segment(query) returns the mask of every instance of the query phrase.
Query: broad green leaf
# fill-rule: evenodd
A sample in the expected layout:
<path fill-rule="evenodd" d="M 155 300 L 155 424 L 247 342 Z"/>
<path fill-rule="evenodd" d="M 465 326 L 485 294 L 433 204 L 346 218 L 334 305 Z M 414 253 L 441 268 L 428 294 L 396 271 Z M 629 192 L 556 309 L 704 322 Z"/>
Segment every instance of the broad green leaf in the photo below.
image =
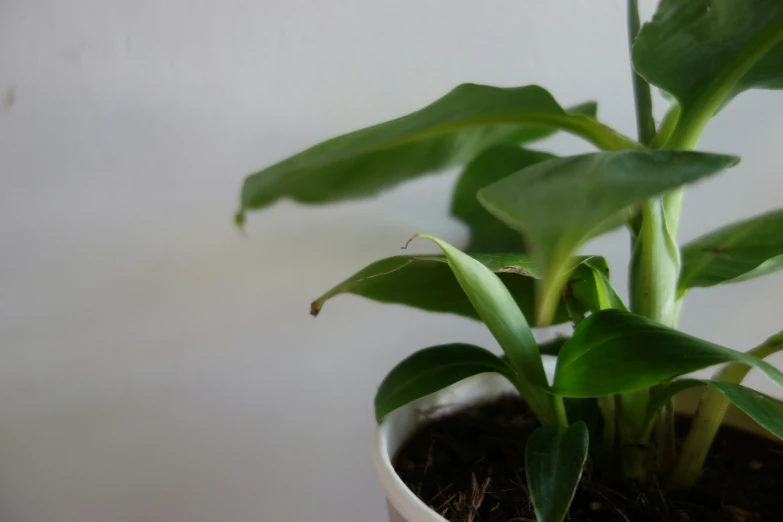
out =
<path fill-rule="evenodd" d="M 564 520 L 582 474 L 588 451 L 588 428 L 583 422 L 578 422 L 567 428 L 558 426 L 543 426 L 534 431 L 527 441 L 525 453 L 525 468 L 528 487 L 538 522 L 560 522 Z"/>
<path fill-rule="evenodd" d="M 540 353 L 530 327 L 506 286 L 492 271 L 479 261 L 464 253 L 439 238 L 424 234 L 418 236 L 432 241 L 443 251 L 458 282 L 478 314 L 502 348 L 519 377 L 515 383 L 535 414 L 543 424 L 554 424 L 553 402 L 547 391 L 549 386 Z"/>
<path fill-rule="evenodd" d="M 554 158 L 551 154 L 523 149 L 506 145 L 500 145 L 486 150 L 469 163 L 457 181 L 452 201 L 451 214 L 467 225 L 470 230 L 470 243 L 466 250 L 471 253 L 523 252 L 525 247 L 520 233 L 510 228 L 491 214 L 478 202 L 477 195 L 479 190 L 513 173 L 538 162 Z"/>
<path fill-rule="evenodd" d="M 761 359 L 708 342 L 664 326 L 638 315 L 616 310 L 605 310 L 591 315 L 576 327 L 573 335 L 560 350 L 555 373 L 553 393 L 567 397 L 596 397 L 619 393 L 624 393 L 650 387 L 672 378 L 714 365 L 730 362 L 737 362 L 758 368 L 779 385 L 783 385 L 783 373 Z"/>
<path fill-rule="evenodd" d="M 533 254 L 544 282 L 539 298 L 539 323 L 550 321 L 557 303 L 557 297 L 572 263 L 572 256 L 589 239 L 626 222 L 629 209 L 653 197 L 688 183 L 693 182 L 736 164 L 736 157 L 690 152 L 644 150 L 640 151 L 604 152 L 541 161 L 479 191 L 479 200 L 486 209 L 510 227 L 521 232 Z"/>
<path fill-rule="evenodd" d="M 653 420 L 655 414 L 670 398 L 687 389 L 702 386 L 707 386 L 720 392 L 730 402 L 771 433 L 779 438 L 783 439 L 783 406 L 780 401 L 754 390 L 738 384 L 713 380 L 689 379 L 679 379 L 657 389 L 651 396 L 648 411 L 648 419 Z"/>
<path fill-rule="evenodd" d="M 707 287 L 722 283 L 741 281 L 767 274 L 783 268 L 783 210 L 779 210 L 730 225 L 708 234 L 682 247 L 682 269 L 679 286 L 681 292 L 693 287 Z"/>
<path fill-rule="evenodd" d="M 545 89 L 537 86 L 502 88 L 464 83 L 427 107 L 403 117 L 328 140 L 247 177 L 242 192 L 238 223 L 245 211 L 264 207 L 284 197 L 307 203 L 319 203 L 371 196 L 382 190 L 426 173 L 466 163 L 487 147 L 500 143 L 517 144 L 546 136 L 553 130 L 562 129 L 581 136 L 604 149 L 622 149 L 639 145 L 584 115 L 566 112 Z M 594 105 L 586 104 L 575 109 L 588 113 Z"/>
<path fill-rule="evenodd" d="M 683 108 L 683 120 L 701 120 L 695 126 L 702 127 L 711 116 L 740 92 L 752 88 L 783 89 L 783 3 L 778 0 L 661 0 L 653 19 L 642 27 L 632 49 L 632 58 L 635 71 L 649 82 L 673 94 Z M 694 123 L 688 121 L 684 127 L 691 127 Z"/>
<path fill-rule="evenodd" d="M 783 3 L 777 0 L 661 0 L 653 19 L 644 25 L 634 43 L 632 55 L 635 70 L 650 82 L 670 93 L 686 108 L 690 108 L 702 92 L 713 82 L 735 80 L 735 84 L 730 86 L 729 97 L 751 88 L 774 89 L 783 88 L 783 47 L 779 44 L 783 27 Z"/>
<path fill-rule="evenodd" d="M 689 388 L 704 385 L 705 381 L 694 379 L 678 379 L 656 387 L 650 397 L 650 401 L 647 407 L 645 433 L 649 433 L 652 429 L 658 410 L 672 397 Z M 741 363 L 734 363 L 723 366 L 714 376 L 713 381 L 730 384 L 740 384 L 750 371 L 752 366 Z M 711 412 L 709 416 L 713 419 L 721 418 L 728 405 L 728 399 L 719 391 L 712 390 L 701 397 L 700 408 L 706 408 Z M 783 332 L 779 332 L 765 340 L 763 343 L 747 352 L 747 355 L 760 359 L 764 359 L 783 350 Z M 698 418 L 693 422 L 699 422 Z"/>
<path fill-rule="evenodd" d="M 490 372 L 499 373 L 514 382 L 514 372 L 510 366 L 488 350 L 468 344 L 448 344 L 428 348 L 418 351 L 395 366 L 382 381 L 375 398 L 375 409 L 376 419 L 380 423 L 387 414 L 415 400 L 440 390 L 473 375 Z"/>
<path fill-rule="evenodd" d="M 325 293 L 311 304 L 311 314 L 317 315 L 326 301 L 338 295 L 348 293 L 361 296 L 380 302 L 401 304 L 435 312 L 448 312 L 475 319 L 481 319 L 449 267 L 446 255 L 412 255 L 390 257 L 371 264 Z M 526 317 L 535 318 L 536 269 L 527 254 L 471 254 L 471 256 L 497 275 L 507 288 Z M 624 307 L 608 281 L 608 267 L 602 258 L 593 256 L 579 258 L 567 281 L 566 291 L 571 293 L 584 311 L 596 311 L 601 309 L 599 300 L 607 293 L 613 302 L 619 301 L 618 309 Z M 562 302 L 553 322 L 560 323 L 570 320 Z M 602 289 L 595 288 L 600 284 Z"/>

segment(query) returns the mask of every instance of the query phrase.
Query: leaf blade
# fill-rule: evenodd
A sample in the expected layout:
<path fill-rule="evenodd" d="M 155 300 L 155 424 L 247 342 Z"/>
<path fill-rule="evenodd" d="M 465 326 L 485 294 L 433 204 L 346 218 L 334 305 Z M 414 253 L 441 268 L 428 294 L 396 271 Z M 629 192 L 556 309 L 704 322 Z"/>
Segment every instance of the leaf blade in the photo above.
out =
<path fill-rule="evenodd" d="M 427 395 L 436 392 L 464 379 L 477 374 L 492 372 L 501 374 L 513 382 L 514 378 L 513 370 L 493 353 L 483 348 L 466 344 L 457 343 L 436 346 L 419 350 L 396 365 L 383 380 L 376 394 L 375 403 L 376 420 L 379 424 L 384 417 L 396 409 Z"/>
<path fill-rule="evenodd" d="M 648 412 L 648 424 L 656 413 L 668 400 L 684 390 L 701 386 L 707 386 L 720 392 L 728 401 L 746 414 L 761 426 L 775 436 L 783 440 L 783 405 L 777 400 L 762 393 L 737 383 L 724 382 L 719 380 L 693 379 L 678 379 L 657 390 L 651 394 Z"/>
<path fill-rule="evenodd" d="M 539 310 L 543 313 L 538 322 L 544 324 L 551 318 L 556 290 L 562 286 L 564 275 L 569 270 L 572 256 L 586 241 L 625 222 L 625 213 L 631 207 L 670 190 L 713 174 L 736 164 L 738 160 L 734 157 L 691 152 L 644 150 L 640 151 L 604 152 L 560 158 L 539 162 L 478 191 L 478 199 L 485 208 L 508 226 L 520 232 L 533 252 L 543 280 Z"/>
<path fill-rule="evenodd" d="M 430 105 L 403 117 L 327 140 L 247 177 L 243 185 L 238 221 L 247 210 L 262 208 L 284 198 L 312 204 L 371 196 L 384 189 L 421 175 L 464 163 L 489 146 L 500 143 L 518 144 L 547 136 L 554 129 L 561 129 L 583 136 L 603 148 L 625 148 L 635 143 L 584 115 L 594 108 L 593 103 L 575 107 L 576 112 L 566 112 L 545 89 L 537 86 L 502 88 L 473 84 L 463 84 Z"/>
<path fill-rule="evenodd" d="M 580 421 L 567 428 L 556 426 L 544 426 L 537 429 L 528 439 L 525 452 L 525 463 L 527 483 L 537 518 L 541 522 L 560 522 L 564 520 L 580 479 L 588 450 L 588 430 L 586 424 Z"/>
<path fill-rule="evenodd" d="M 783 210 L 778 210 L 723 227 L 693 241 L 682 247 L 682 270 L 679 286 L 681 292 L 694 287 L 708 287 L 723 283 L 737 282 L 768 274 L 783 268 L 783 218 Z"/>
<path fill-rule="evenodd" d="M 551 424 L 555 422 L 552 398 L 547 391 L 549 386 L 539 349 L 525 317 L 502 281 L 490 270 L 480 262 L 437 237 L 420 233 L 417 237 L 432 241 L 442 250 L 459 284 L 483 321 L 500 345 L 518 377 L 515 383 L 535 414 L 543 424 Z"/>
<path fill-rule="evenodd" d="M 327 301 L 341 294 L 352 294 L 383 303 L 400 304 L 432 312 L 451 313 L 479 321 L 480 317 L 462 289 L 449 266 L 445 255 L 411 255 L 386 258 L 369 265 L 332 288 L 311 303 L 311 315 L 318 315 Z M 537 268 L 527 254 L 471 254 L 471 256 L 497 275 L 505 285 L 526 317 L 535 317 Z M 608 282 L 608 268 L 604 259 L 594 256 L 586 256 L 575 260 L 576 268 L 570 274 L 564 292 L 572 292 L 578 303 L 587 311 L 600 310 L 599 293 L 595 287 L 599 281 L 608 288 L 613 300 L 620 300 Z M 555 318 L 554 323 L 568 322 L 570 318 L 562 301 Z"/>
<path fill-rule="evenodd" d="M 467 164 L 457 181 L 452 198 L 451 214 L 468 226 L 470 233 L 470 241 L 467 251 L 473 253 L 516 252 L 525 252 L 525 246 L 520 233 L 510 228 L 487 211 L 479 202 L 476 196 L 479 190 L 517 171 L 541 161 L 555 158 L 551 154 L 523 149 L 506 145 L 498 145 L 484 151 Z"/>
<path fill-rule="evenodd" d="M 783 89 L 783 46 L 780 41 L 783 24 L 783 5 L 775 0 L 727 0 L 720 2 L 705 0 L 662 0 L 652 20 L 643 26 L 632 49 L 632 59 L 636 71 L 649 82 L 674 95 L 687 112 L 699 106 L 716 104 L 716 109 L 744 90 L 754 88 Z M 709 100 L 710 96 L 718 97 L 713 101 Z"/>
<path fill-rule="evenodd" d="M 585 398 L 631 392 L 658 384 L 666 380 L 714 365 L 729 362 L 738 362 L 758 368 L 779 385 L 783 385 L 783 373 L 765 361 L 688 335 L 631 313 L 614 310 L 605 310 L 591 315 L 578 326 L 573 335 L 560 350 L 554 380 L 553 393 L 567 397 Z"/>

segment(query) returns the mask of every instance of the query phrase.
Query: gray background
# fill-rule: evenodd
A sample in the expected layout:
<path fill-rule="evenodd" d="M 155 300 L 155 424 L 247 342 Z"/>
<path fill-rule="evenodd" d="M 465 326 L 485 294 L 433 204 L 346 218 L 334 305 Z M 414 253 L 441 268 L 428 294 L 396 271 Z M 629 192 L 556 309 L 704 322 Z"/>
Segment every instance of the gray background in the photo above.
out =
<path fill-rule="evenodd" d="M 509 86 L 539 82 L 566 105 L 597 98 L 602 120 L 629 134 L 634 134 L 622 1 L 609 1 L 303 1 L 3 0 L 0 4 L 0 516 L 5 522 L 352 521 L 384 520 L 384 502 L 368 462 L 374 390 L 387 369 L 412 350 L 432 344 L 460 340 L 496 347 L 480 324 L 346 297 L 330 302 L 316 321 L 308 315 L 309 300 L 372 260 L 391 255 L 415 232 L 426 231 L 459 243 L 466 230 L 446 215 L 454 172 L 431 176 L 372 200 L 320 208 L 284 203 L 251 218 L 244 238 L 230 225 L 243 175 L 332 135 L 416 110 L 463 81 Z M 780 206 L 782 94 L 756 91 L 742 96 L 714 121 L 702 140 L 702 149 L 737 153 L 745 158 L 740 166 L 688 193 L 681 234 L 685 240 L 728 222 Z M 684 310 L 682 328 L 717 342 L 745 350 L 782 327 L 780 275 L 733 286 L 694 292 Z M 624 293 L 627 240 L 621 231 L 593 243 L 585 250 L 608 254 L 617 285 Z M 563 136 L 541 145 L 566 153 L 591 150 L 577 139 Z"/>

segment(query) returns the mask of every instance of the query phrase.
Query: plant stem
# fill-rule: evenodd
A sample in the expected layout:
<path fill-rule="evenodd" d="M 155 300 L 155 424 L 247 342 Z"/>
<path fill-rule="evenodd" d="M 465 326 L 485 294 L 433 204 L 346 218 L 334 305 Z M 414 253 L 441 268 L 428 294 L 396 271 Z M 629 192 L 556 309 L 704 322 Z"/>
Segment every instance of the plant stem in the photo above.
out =
<path fill-rule="evenodd" d="M 724 395 L 715 389 L 709 388 L 702 397 L 692 422 L 690 430 L 684 442 L 679 458 L 667 484 L 667 488 L 673 490 L 687 490 L 694 484 L 697 479 L 715 437 L 729 406 L 729 402 Z M 737 384 L 741 382 L 751 369 L 748 365 L 740 363 L 733 363 L 724 367 L 714 376 L 715 380 Z M 748 352 L 748 354 L 760 358 L 764 358 L 779 351 L 783 350 L 783 331 Z"/>
<path fill-rule="evenodd" d="M 651 202 L 642 209 L 641 219 L 631 224 L 635 235 L 631 265 L 631 309 L 674 328 L 678 322 L 682 295 L 676 294 L 679 275 L 679 251 L 676 241 L 684 190 L 677 189 L 664 196 L 662 200 Z M 695 148 L 707 123 L 731 95 L 738 81 L 771 49 L 783 39 L 783 18 L 773 23 L 749 45 L 729 62 L 694 99 L 678 101 L 686 103 L 681 112 L 679 105 L 671 107 L 658 134 L 650 141 L 641 141 L 656 148 L 691 150 Z M 696 480 L 711 442 L 728 406 L 726 399 L 717 391 L 709 390 L 701 402 L 681 455 L 671 476 L 669 487 L 676 489 L 687 488 Z M 663 425 L 658 429 L 664 437 L 673 432 L 666 414 L 662 414 L 659 420 Z M 736 378 L 741 369 L 731 364 L 718 376 Z M 635 2 L 629 0 L 629 31 L 632 27 L 631 8 L 635 8 Z M 635 472 L 636 462 L 630 462 L 628 471 Z M 671 400 L 663 410 L 673 409 Z M 668 439 L 662 441 L 668 447 Z"/>
<path fill-rule="evenodd" d="M 670 284 L 664 277 L 672 270 L 679 271 L 679 254 L 675 244 L 676 259 L 672 259 L 669 237 L 665 225 L 662 204 L 656 200 L 645 204 L 640 214 L 630 224 L 632 235 L 632 255 L 630 278 L 631 310 L 665 324 L 667 320 L 666 316 L 674 306 L 668 306 Z M 623 471 L 626 477 L 644 481 L 647 473 L 645 442 L 640 437 L 649 398 L 649 390 L 640 390 L 636 392 L 620 395 L 619 432 L 621 440 Z M 656 138 L 650 87 L 647 82 L 632 70 L 638 138 L 642 144 L 648 145 Z M 637 0 L 627 0 L 629 53 L 641 26 Z M 676 285 L 676 275 L 672 284 Z M 662 269 L 664 274 L 657 273 Z"/>
<path fill-rule="evenodd" d="M 611 395 L 597 398 L 597 403 L 603 419 L 603 449 L 607 462 L 612 462 L 612 457 L 614 453 L 615 438 L 617 429 L 616 415 L 617 411 L 615 405 L 615 396 Z"/>
<path fill-rule="evenodd" d="M 680 254 L 662 199 L 657 199 L 642 206 L 641 223 L 633 248 L 630 270 L 631 310 L 667 326 L 673 326 L 677 320 L 676 293 L 680 267 Z M 637 391 L 635 397 L 622 396 L 623 418 L 620 434 L 623 438 L 624 470 L 626 476 L 640 480 L 647 479 L 647 452 L 645 448 L 650 438 L 643 428 L 649 395 L 646 389 L 643 394 Z M 665 439 L 673 434 L 673 427 L 664 425 L 656 431 L 661 436 L 657 443 L 664 448 L 674 443 Z M 658 423 L 668 423 L 668 417 L 661 417 Z"/>
<path fill-rule="evenodd" d="M 642 439 L 643 427 L 646 415 L 649 398 L 649 391 L 644 389 L 633 392 L 623 394 L 619 396 L 620 410 L 620 420 L 618 429 L 621 441 L 622 466 L 624 475 L 629 478 L 644 482 L 647 474 L 646 463 L 646 441 Z"/>
<path fill-rule="evenodd" d="M 674 404 L 671 398 L 663 407 L 655 423 L 654 429 L 656 453 L 657 460 L 656 465 L 657 470 L 661 475 L 666 476 L 673 465 L 676 456 L 675 449 L 674 418 Z"/>
<path fill-rule="evenodd" d="M 676 322 L 675 312 L 676 308 L 677 286 L 680 267 L 680 256 L 673 229 L 676 231 L 676 226 L 669 225 L 671 218 L 667 214 L 663 200 L 654 200 L 642 206 L 642 221 L 640 230 L 633 248 L 630 271 L 631 310 L 667 326 L 673 326 Z"/>
<path fill-rule="evenodd" d="M 564 402 L 561 396 L 554 395 L 553 399 L 555 414 L 557 421 L 557 425 L 564 427 L 568 427 L 569 425 L 566 411 Z"/>

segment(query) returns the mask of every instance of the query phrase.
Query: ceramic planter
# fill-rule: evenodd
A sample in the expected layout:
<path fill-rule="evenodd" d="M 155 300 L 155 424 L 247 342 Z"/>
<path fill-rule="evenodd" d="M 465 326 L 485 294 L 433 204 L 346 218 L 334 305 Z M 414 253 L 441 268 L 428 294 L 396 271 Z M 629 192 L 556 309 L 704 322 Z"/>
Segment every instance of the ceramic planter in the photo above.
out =
<path fill-rule="evenodd" d="M 491 399 L 514 390 L 513 386 L 502 377 L 496 374 L 482 374 L 465 380 L 437 393 L 419 400 L 390 414 L 375 431 L 372 449 L 373 464 L 378 478 L 386 495 L 390 522 L 448 522 L 424 503 L 403 483 L 394 470 L 391 460 L 405 441 L 421 424 L 434 415 L 440 415 L 479 402 Z M 764 431 L 739 411 L 731 407 L 725 419 L 728 423 L 757 433 L 767 435 Z M 697 388 L 679 395 L 677 406 L 678 410 L 692 413 L 704 389 Z M 553 365 L 549 364 L 547 369 L 551 371 Z"/>

